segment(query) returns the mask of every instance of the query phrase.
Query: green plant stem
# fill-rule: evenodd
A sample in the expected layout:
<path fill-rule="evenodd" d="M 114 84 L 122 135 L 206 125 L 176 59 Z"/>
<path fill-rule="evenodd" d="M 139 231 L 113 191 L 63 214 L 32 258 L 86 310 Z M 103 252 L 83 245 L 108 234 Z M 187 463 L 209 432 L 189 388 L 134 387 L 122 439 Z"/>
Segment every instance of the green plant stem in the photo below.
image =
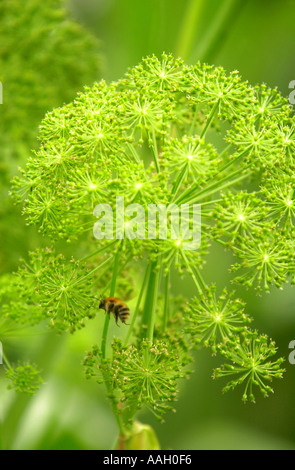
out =
<path fill-rule="evenodd" d="M 232 146 L 232 144 L 228 144 L 221 152 L 218 156 L 219 156 L 219 159 L 223 159 L 224 158 L 226 154 Z"/>
<path fill-rule="evenodd" d="M 177 45 L 175 49 L 176 55 L 187 61 L 190 55 L 193 45 L 197 31 L 201 22 L 201 14 L 203 7 L 205 4 L 205 0 L 189 0 L 183 19 L 182 23 L 177 39 Z"/>
<path fill-rule="evenodd" d="M 132 258 L 132 254 L 130 254 L 127 258 L 124 264 L 119 267 L 117 271 L 117 275 L 121 273 L 122 271 L 128 264 Z M 104 296 L 105 292 L 110 288 L 112 282 L 112 278 L 108 283 L 107 282 L 104 288 L 101 292 L 101 296 Z"/>
<path fill-rule="evenodd" d="M 6 355 L 2 349 L 2 357 L 5 364 L 8 369 L 12 369 L 12 367 Z"/>
<path fill-rule="evenodd" d="M 193 118 L 191 121 L 191 123 L 188 135 L 191 136 L 193 135 L 194 130 L 196 126 L 196 123 L 200 113 L 200 110 L 197 105 L 196 107 Z"/>
<path fill-rule="evenodd" d="M 184 250 L 181 250 L 181 254 L 186 265 L 189 273 L 190 273 L 195 284 L 199 293 L 203 293 L 205 288 L 205 284 L 199 271 L 197 267 L 194 268 L 194 270 L 192 269 L 188 260 L 185 254 Z"/>
<path fill-rule="evenodd" d="M 228 185 L 233 183 L 232 180 L 236 181 L 236 176 L 241 175 L 241 173 L 246 171 L 242 168 L 234 172 L 217 181 L 210 184 L 201 190 L 195 192 L 199 189 L 199 185 L 193 185 L 182 194 L 176 201 L 176 203 L 191 202 L 195 200 L 201 196 L 207 196 L 213 192 L 215 192 Z M 207 183 L 211 182 L 209 180 Z M 248 177 L 248 172 L 247 175 Z"/>
<path fill-rule="evenodd" d="M 125 342 L 125 346 L 126 346 L 128 342 L 135 323 L 136 319 L 137 318 L 140 306 L 142 300 L 148 277 L 149 277 L 151 264 L 147 264 L 144 277 L 141 288 L 138 298 L 136 306 L 134 312 L 132 316 L 131 323 L 126 336 Z"/>
<path fill-rule="evenodd" d="M 207 131 L 212 121 L 220 103 L 220 100 L 217 100 L 217 101 L 214 105 L 206 121 L 206 123 L 200 135 L 200 139 L 201 138 L 205 137 Z"/>
<path fill-rule="evenodd" d="M 183 180 L 183 179 L 187 172 L 188 165 L 186 163 L 180 170 L 175 180 L 175 182 L 171 192 L 174 196 L 176 195 L 180 185 Z"/>
<path fill-rule="evenodd" d="M 104 378 L 104 382 L 107 392 L 113 413 L 117 423 L 120 435 L 124 437 L 127 433 L 127 431 L 122 423 L 120 415 L 118 414 L 118 410 L 116 401 L 112 397 L 112 385 L 110 381 L 110 379 L 107 372 L 103 371 L 102 370 L 102 374 Z"/>
<path fill-rule="evenodd" d="M 151 146 L 154 160 L 156 168 L 157 173 L 159 173 L 160 170 L 159 165 L 159 160 L 158 149 L 155 132 L 154 127 L 152 130 L 152 139 L 153 145 Z"/>
<path fill-rule="evenodd" d="M 100 264 L 86 274 L 78 280 L 72 283 L 71 285 L 73 286 L 79 283 L 83 283 L 87 277 L 91 276 L 95 272 L 100 269 L 105 265 L 111 260 L 111 257 L 109 257 Z"/>
<path fill-rule="evenodd" d="M 236 163 L 242 159 L 248 152 L 251 148 L 252 146 L 250 145 L 243 151 L 234 158 L 231 160 L 219 170 L 219 172 L 223 172 L 224 171 L 232 165 Z"/>
<path fill-rule="evenodd" d="M 135 162 L 140 163 L 141 161 L 141 160 L 133 145 L 128 143 L 126 145 L 128 150 L 129 150 L 133 157 L 135 161 Z M 125 151 L 125 155 L 128 157 L 129 157 L 127 153 Z"/>
<path fill-rule="evenodd" d="M 251 175 L 251 172 L 246 172 L 242 168 L 241 172 L 240 170 L 231 175 L 233 177 L 232 178 L 237 175 L 241 175 L 236 178 L 232 179 L 225 179 L 225 181 L 222 185 L 218 186 L 213 186 L 200 194 L 194 195 L 196 196 L 189 201 L 191 203 L 199 203 L 202 198 L 204 197 L 208 197 L 212 194 L 216 193 L 216 191 L 221 191 L 227 187 L 235 184 L 247 178 Z"/>
<path fill-rule="evenodd" d="M 112 397 L 112 388 L 107 371 L 103 371 L 104 382 L 107 390 L 107 394 L 109 397 L 114 416 L 116 420 L 119 429 L 120 435 L 125 436 L 126 432 L 119 416 L 116 401 Z M 120 254 L 120 250 L 119 247 L 116 253 L 114 261 L 113 273 L 110 290 L 110 297 L 114 296 L 115 292 L 118 270 Z M 103 358 L 107 357 L 106 356 L 106 349 L 107 337 L 110 319 L 110 316 L 106 313 L 102 337 L 101 345 L 101 349 Z"/>
<path fill-rule="evenodd" d="M 220 198 L 217 199 L 208 201 L 202 203 L 202 209 L 205 205 L 206 206 L 219 203 L 223 200 Z M 203 217 L 203 213 L 202 211 L 202 215 Z"/>
<path fill-rule="evenodd" d="M 85 256 L 86 257 L 81 258 L 80 261 L 85 261 L 90 258 L 98 254 L 107 250 L 112 246 L 117 243 L 118 243 L 118 240 L 112 240 L 108 245 L 104 245 L 97 250 L 96 250 L 90 254 Z"/>
<path fill-rule="evenodd" d="M 169 270 L 164 279 L 164 306 L 163 325 L 163 331 L 165 331 L 169 318 L 169 297 L 170 277 L 170 270 Z"/>
<path fill-rule="evenodd" d="M 147 288 L 143 316 L 142 320 L 143 330 L 143 337 L 151 341 L 153 340 L 153 335 L 156 316 L 156 307 L 158 291 L 160 272 L 158 268 L 158 261 L 156 261 L 151 264 L 150 271 Z"/>
<path fill-rule="evenodd" d="M 119 260 L 120 254 L 120 250 L 118 249 L 115 256 L 114 263 L 112 280 L 110 290 L 110 297 L 114 296 L 115 290 L 118 271 Z M 110 316 L 106 313 L 102 337 L 101 345 L 101 349 L 103 357 L 105 358 L 106 354 L 106 346 L 108 330 L 110 320 Z"/>
<path fill-rule="evenodd" d="M 206 30 L 206 34 L 204 34 L 203 39 L 199 41 L 192 55 L 194 61 L 198 60 L 208 62 L 212 61 L 217 54 L 224 42 L 228 34 L 235 22 L 242 8 L 245 4 L 247 0 L 224 0 L 220 1 L 221 6 L 214 16 L 213 20 Z"/>

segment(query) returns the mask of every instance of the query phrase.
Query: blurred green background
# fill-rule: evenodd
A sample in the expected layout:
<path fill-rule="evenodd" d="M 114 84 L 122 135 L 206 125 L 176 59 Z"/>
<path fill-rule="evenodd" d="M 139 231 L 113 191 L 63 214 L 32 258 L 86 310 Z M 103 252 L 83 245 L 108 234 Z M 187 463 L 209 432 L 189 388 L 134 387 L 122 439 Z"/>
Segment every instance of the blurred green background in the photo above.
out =
<path fill-rule="evenodd" d="M 222 67 L 229 71 L 236 70 L 253 85 L 263 82 L 279 89 L 284 96 L 289 96 L 289 82 L 295 79 L 294 53 L 293 46 L 295 39 L 295 0 L 71 0 L 69 6 L 74 17 L 100 40 L 104 66 L 100 77 L 110 81 L 119 79 L 130 66 L 137 64 L 145 56 L 153 53 L 170 52 L 179 55 L 190 64 L 199 59 Z M 295 366 L 288 363 L 289 342 L 295 338 L 295 321 L 294 288 L 286 287 L 283 291 L 273 290 L 262 298 L 238 288 L 239 295 L 247 301 L 248 312 L 254 319 L 254 327 L 273 338 L 279 347 L 279 354 L 286 358 L 284 379 L 274 384 L 275 394 L 267 399 L 259 397 L 256 404 L 242 404 L 240 390 L 221 394 L 222 382 L 211 380 L 212 369 L 220 363 L 205 350 L 195 353 L 194 372 L 189 381 L 182 383 L 176 413 L 167 416 L 165 423 L 160 424 L 147 412 L 138 417 L 143 422 L 150 423 L 155 429 L 163 449 L 295 449 Z M 38 328 L 28 329 L 26 334 L 11 340 L 7 354 L 14 358 L 25 354 L 39 365 L 43 372 L 45 383 L 33 397 L 15 394 L 6 390 L 6 382 L 0 381 L 3 448 L 28 449 L 107 449 L 113 446 L 116 436 L 116 424 L 105 397 L 105 388 L 85 379 L 81 365 L 84 354 L 97 340 L 96 333 L 104 318 L 99 316 L 90 322 L 85 329 L 72 336 L 57 336 L 52 333 L 38 335 Z M 213 247 L 204 272 L 204 277 L 222 287 L 230 284 L 229 255 L 218 247 Z M 189 283 L 174 280 L 174 292 L 190 295 L 192 287 Z"/>

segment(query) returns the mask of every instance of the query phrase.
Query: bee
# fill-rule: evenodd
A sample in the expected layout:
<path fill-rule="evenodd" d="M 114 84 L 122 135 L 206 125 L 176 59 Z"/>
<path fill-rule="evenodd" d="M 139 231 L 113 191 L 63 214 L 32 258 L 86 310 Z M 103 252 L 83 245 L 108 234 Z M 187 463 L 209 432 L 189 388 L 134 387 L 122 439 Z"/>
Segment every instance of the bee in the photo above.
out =
<path fill-rule="evenodd" d="M 99 305 L 99 309 L 101 309 L 105 310 L 108 314 L 113 313 L 117 326 L 119 326 L 118 323 L 118 319 L 120 319 L 122 323 L 127 324 L 126 321 L 129 317 L 130 315 L 130 311 L 128 306 L 122 301 L 118 298 L 114 297 L 109 297 L 105 299 L 101 299 Z"/>

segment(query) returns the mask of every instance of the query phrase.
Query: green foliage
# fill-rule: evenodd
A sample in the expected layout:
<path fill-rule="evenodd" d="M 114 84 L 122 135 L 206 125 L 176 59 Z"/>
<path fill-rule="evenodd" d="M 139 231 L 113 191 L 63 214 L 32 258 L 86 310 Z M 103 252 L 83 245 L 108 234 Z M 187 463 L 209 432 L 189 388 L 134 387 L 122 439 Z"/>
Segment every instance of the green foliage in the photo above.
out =
<path fill-rule="evenodd" d="M 82 28 L 78 23 L 71 19 L 62 0 L 51 0 L 41 3 L 36 0 L 2 0 L 0 7 L 1 26 L 0 41 L 0 80 L 3 84 L 4 100 L 1 108 L 0 119 L 2 132 L 0 141 L 2 152 L 6 153 L 8 158 L 23 158 L 31 148 L 35 148 L 37 142 L 36 138 L 40 121 L 48 110 L 61 105 L 69 101 L 83 84 L 88 82 L 90 78 L 97 78 L 100 68 L 100 63 L 97 41 Z M 73 53 L 79 55 L 79 60 L 75 60 Z M 86 51 L 85 59 L 81 59 Z"/>
<path fill-rule="evenodd" d="M 291 109 L 277 91 L 262 86 L 252 87 L 235 72 L 228 74 L 221 68 L 199 63 L 190 66 L 164 53 L 161 58 L 149 57 L 128 71 L 123 79 L 108 85 L 102 81 L 84 89 L 72 103 L 48 113 L 40 126 L 40 145 L 14 182 L 12 193 L 16 201 L 23 200 L 26 223 L 34 225 L 56 245 L 65 239 L 76 252 L 73 262 L 57 255 L 41 258 L 38 276 L 34 269 L 17 273 L 15 282 L 36 283 L 35 293 L 28 287 L 28 295 L 52 320 L 53 326 L 70 328 L 71 332 L 82 326 L 85 318 L 92 318 L 91 300 L 95 297 L 95 283 L 105 287 L 104 292 L 115 296 L 124 269 L 137 271 L 141 265 L 145 266 L 145 275 L 139 289 L 126 340 L 114 338 L 110 346 L 107 342 L 109 316 L 105 317 L 101 343 L 88 353 L 84 362 L 87 376 L 104 383 L 121 433 L 125 436 L 141 406 L 146 406 L 162 419 L 164 413 L 174 408 L 179 379 L 186 377 L 192 349 L 197 345 L 209 346 L 232 361 L 233 365 L 217 369 L 216 377 L 231 373 L 242 373 L 224 389 L 228 390 L 247 380 L 243 398 L 253 399 L 252 387 L 257 385 L 265 396 L 271 390 L 265 382 L 282 376 L 281 359 L 269 363 L 276 350 L 273 342 L 247 328 L 249 321 L 244 302 L 225 290 L 218 296 L 202 277 L 201 269 L 212 244 L 217 243 L 232 251 L 237 260 L 232 266 L 236 283 L 265 292 L 273 285 L 279 287 L 295 276 L 291 234 L 286 228 L 293 224 L 291 180 L 294 164 L 292 157 L 293 138 Z M 117 196 L 124 196 L 126 205 L 139 202 L 147 214 L 148 204 L 202 204 L 202 242 L 199 250 L 185 250 L 183 233 L 174 239 L 170 231 L 167 239 L 129 238 L 95 241 L 93 234 L 93 208 L 98 203 L 110 204 L 114 209 Z M 196 290 L 195 295 L 184 312 L 172 296 L 169 274 L 191 277 Z M 188 223 L 192 226 L 191 214 L 187 213 Z M 287 200 L 288 211 L 281 203 Z"/>
<path fill-rule="evenodd" d="M 14 222 L 20 219 L 19 212 L 13 206 L 8 197 L 12 177 L 17 173 L 17 167 L 25 164 L 32 149 L 38 148 L 39 124 L 47 112 L 72 100 L 79 89 L 86 84 L 98 79 L 101 68 L 101 63 L 98 41 L 71 17 L 63 0 L 50 0 L 41 3 L 36 0 L 2 0 L 0 6 L 1 27 L 0 32 L 0 78 L 3 88 L 3 104 L 1 104 L 0 121 L 1 131 L 0 140 L 1 154 L 0 177 L 0 192 L 2 203 L 0 213 L 1 221 L 5 221 L 0 227 L 0 244 L 10 250 L 11 254 L 9 259 L 2 254 L 0 260 L 1 272 L 8 271 L 16 266 L 18 258 L 28 250 L 40 245 L 40 241 L 33 231 L 27 233 L 22 222 Z M 31 189 L 30 182 L 26 191 Z M 18 242 L 22 237 L 22 244 Z"/>

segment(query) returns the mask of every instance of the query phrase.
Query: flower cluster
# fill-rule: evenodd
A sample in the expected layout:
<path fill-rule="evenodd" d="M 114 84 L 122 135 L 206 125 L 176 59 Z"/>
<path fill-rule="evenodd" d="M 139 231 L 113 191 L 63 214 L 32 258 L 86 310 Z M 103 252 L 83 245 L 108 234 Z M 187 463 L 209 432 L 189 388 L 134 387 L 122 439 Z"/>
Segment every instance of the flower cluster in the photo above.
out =
<path fill-rule="evenodd" d="M 243 401 L 250 401 L 255 402 L 255 398 L 253 390 L 255 386 L 259 389 L 263 396 L 267 397 L 273 390 L 269 384 L 272 382 L 273 378 L 281 378 L 284 371 L 281 366 L 284 358 L 279 358 L 273 362 L 269 359 L 278 352 L 275 343 L 269 339 L 266 335 L 260 335 L 256 332 L 248 332 L 240 338 L 231 340 L 230 348 L 228 344 L 222 344 L 220 347 L 220 353 L 231 362 L 224 365 L 214 371 L 214 378 L 235 376 L 237 378 L 231 379 L 222 391 L 227 391 L 233 389 L 238 385 L 245 384 L 245 388 L 243 394 Z"/>
<path fill-rule="evenodd" d="M 109 392 L 109 397 L 116 401 L 118 413 L 122 414 L 127 425 L 133 419 L 136 412 L 144 406 L 151 410 L 156 417 L 162 419 L 164 413 L 174 409 L 174 403 L 177 397 L 177 380 L 188 376 L 189 371 L 184 368 L 189 361 L 181 348 L 177 347 L 175 343 L 158 339 L 153 342 L 143 340 L 139 344 L 126 346 L 118 339 L 114 339 L 112 346 L 112 358 L 108 360 L 104 359 L 100 349 L 96 346 L 89 352 L 84 361 L 85 372 L 87 377 L 95 377 L 99 383 L 107 379 L 111 385 Z"/>
<path fill-rule="evenodd" d="M 108 395 L 118 416 L 123 413 L 125 424 L 143 404 L 160 416 L 173 407 L 178 379 L 186 376 L 189 351 L 193 346 L 203 344 L 233 360 L 249 379 L 245 394 L 252 398 L 252 385 L 259 384 L 262 391 L 269 391 L 264 381 L 281 375 L 280 362 L 262 364 L 275 350 L 273 343 L 255 336 L 247 327 L 250 320 L 244 310 L 245 303 L 224 290 L 218 297 L 201 276 L 201 268 L 212 244 L 216 242 L 232 250 L 236 258 L 232 268 L 235 273 L 234 282 L 266 291 L 273 285 L 281 287 L 295 272 L 291 237 L 288 229 L 294 223 L 292 183 L 293 161 L 293 120 L 291 110 L 279 93 L 264 86 L 252 87 L 235 72 L 228 74 L 221 68 L 199 63 L 189 66 L 167 53 L 158 58 L 154 56 L 143 59 L 139 65 L 129 69 L 122 79 L 109 85 L 102 81 L 84 89 L 72 102 L 47 114 L 40 127 L 40 147 L 28 161 L 26 168 L 15 178 L 12 193 L 16 200 L 24 203 L 23 213 L 28 224 L 34 224 L 55 243 L 61 239 L 83 246 L 84 260 L 103 256 L 111 259 L 105 270 L 98 264 L 91 269 L 56 258 L 42 264 L 42 273 L 32 297 L 48 312 L 53 322 L 75 329 L 92 313 L 88 302 L 94 269 L 100 283 L 107 279 L 110 296 L 116 295 L 118 276 L 123 269 L 135 269 L 144 265 L 145 273 L 131 319 L 126 343 L 115 339 L 110 350 L 106 349 L 109 318 L 106 314 L 101 345 L 95 347 L 85 360 L 87 375 L 96 377 L 106 384 Z M 201 206 L 201 244 L 199 250 L 186 250 L 184 246 L 185 236 L 194 226 L 194 220 L 189 209 L 178 234 L 169 231 L 167 238 L 127 237 L 118 239 L 93 241 L 94 206 L 99 203 L 115 206 L 116 198 L 124 196 L 126 205 L 139 203 L 147 214 L 150 203 L 174 208 L 166 214 L 169 228 L 175 215 L 175 206 Z M 172 274 L 190 277 L 197 292 L 185 313 L 185 323 L 175 322 L 177 306 L 172 296 L 170 281 Z M 31 283 L 22 272 L 23 282 Z M 145 225 L 144 236 L 149 231 Z"/>
<path fill-rule="evenodd" d="M 2 308 L 4 316 L 19 323 L 28 324 L 34 324 L 49 318 L 49 325 L 60 331 L 65 330 L 74 331 L 84 326 L 85 319 L 93 317 L 96 303 L 91 292 L 96 279 L 97 267 L 92 269 L 84 263 L 78 262 L 72 258 L 68 259 L 61 254 L 56 255 L 50 248 L 30 252 L 29 261 L 23 261 L 18 270 L 11 278 L 2 293 L 4 304 Z M 106 264 L 105 260 L 99 267 Z"/>
<path fill-rule="evenodd" d="M 18 393 L 23 392 L 21 393 L 34 394 L 38 390 L 43 381 L 38 370 L 34 365 L 26 363 L 19 363 L 15 368 L 9 367 L 6 371 L 6 377 L 10 382 L 7 389 L 14 389 Z"/>
<path fill-rule="evenodd" d="M 244 312 L 245 304 L 241 299 L 235 298 L 233 293 L 228 293 L 225 288 L 220 296 L 216 298 L 216 286 L 213 285 L 204 292 L 193 299 L 191 304 L 187 307 L 186 320 L 187 323 L 186 332 L 190 334 L 195 344 L 199 344 L 211 347 L 214 353 L 220 343 L 225 341 L 231 336 L 235 335 L 244 330 L 251 320 L 248 315 Z"/>
<path fill-rule="evenodd" d="M 234 293 L 228 293 L 225 288 L 220 296 L 216 298 L 216 286 L 213 285 L 203 294 L 194 299 L 187 309 L 185 321 L 186 325 L 185 332 L 189 334 L 196 347 L 205 346 L 210 347 L 213 354 L 219 353 L 231 362 L 214 369 L 213 378 L 236 376 L 223 388 L 223 392 L 231 390 L 245 382 L 245 387 L 242 397 L 244 402 L 249 401 L 255 402 L 254 390 L 257 386 L 265 397 L 272 391 L 269 382 L 274 378 L 281 378 L 284 371 L 280 366 L 285 359 L 279 358 L 272 362 L 268 359 L 276 354 L 277 350 L 274 342 L 265 335 L 259 335 L 257 331 L 251 330 L 248 326 L 252 320 L 245 312 L 245 303 L 240 299 L 234 297 Z"/>
<path fill-rule="evenodd" d="M 269 291 L 272 284 L 280 289 L 287 280 L 287 276 L 291 274 L 294 269 L 293 262 L 290 255 L 290 244 L 279 234 L 274 234 L 271 231 L 266 238 L 257 243 L 256 239 L 245 237 L 238 245 L 233 248 L 236 255 L 242 261 L 235 263 L 232 267 L 232 271 L 243 270 L 241 274 L 235 278 L 235 282 L 240 283 L 249 287 L 255 285 L 255 289 Z"/>

